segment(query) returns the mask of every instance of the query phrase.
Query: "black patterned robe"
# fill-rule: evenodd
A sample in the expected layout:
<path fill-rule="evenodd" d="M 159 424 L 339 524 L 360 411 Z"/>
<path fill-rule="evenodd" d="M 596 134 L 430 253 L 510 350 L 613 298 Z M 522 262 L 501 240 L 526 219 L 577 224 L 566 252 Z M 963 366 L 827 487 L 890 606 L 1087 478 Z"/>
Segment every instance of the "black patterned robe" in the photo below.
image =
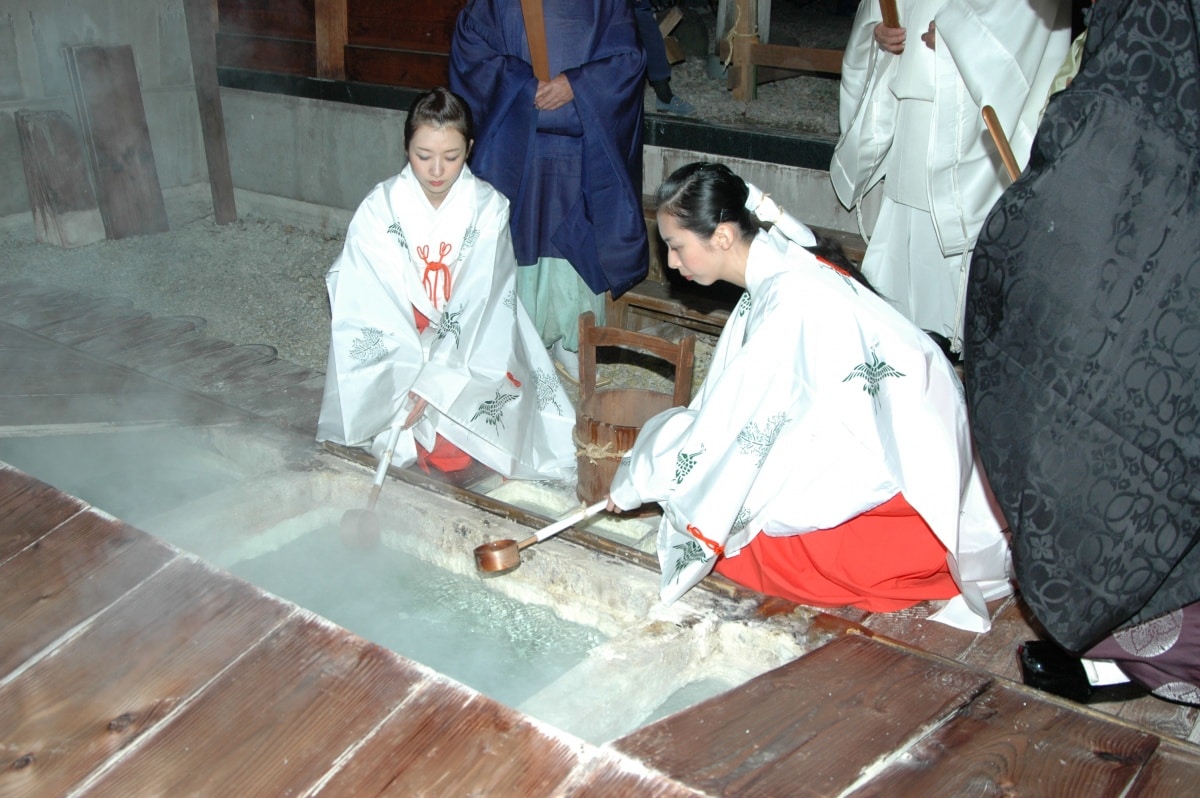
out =
<path fill-rule="evenodd" d="M 1145 621 L 1200 599 L 1200 425 L 1196 371 L 1200 350 L 1200 48 L 1197 0 L 1100 0 L 1094 8 L 1080 71 L 1068 88 L 1051 99 L 1035 142 L 1029 167 L 991 209 L 973 257 L 967 309 L 966 380 L 974 434 L 992 484 L 1011 524 L 1017 584 L 1037 618 L 1060 644 L 1080 652 L 1123 625 Z"/>

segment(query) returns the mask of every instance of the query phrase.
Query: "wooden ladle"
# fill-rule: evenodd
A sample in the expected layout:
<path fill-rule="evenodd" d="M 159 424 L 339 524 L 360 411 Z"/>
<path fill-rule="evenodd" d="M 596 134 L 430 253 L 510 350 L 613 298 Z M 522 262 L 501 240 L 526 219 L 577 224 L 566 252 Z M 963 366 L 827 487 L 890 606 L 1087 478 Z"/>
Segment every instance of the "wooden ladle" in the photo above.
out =
<path fill-rule="evenodd" d="M 605 498 L 581 509 L 543 528 L 524 540 L 502 539 L 483 544 L 475 548 L 474 553 L 477 569 L 486 572 L 497 572 L 506 571 L 516 567 L 520 562 L 520 551 L 536 542 L 540 542 L 570 527 L 603 511 L 607 505 L 607 496 Z"/>

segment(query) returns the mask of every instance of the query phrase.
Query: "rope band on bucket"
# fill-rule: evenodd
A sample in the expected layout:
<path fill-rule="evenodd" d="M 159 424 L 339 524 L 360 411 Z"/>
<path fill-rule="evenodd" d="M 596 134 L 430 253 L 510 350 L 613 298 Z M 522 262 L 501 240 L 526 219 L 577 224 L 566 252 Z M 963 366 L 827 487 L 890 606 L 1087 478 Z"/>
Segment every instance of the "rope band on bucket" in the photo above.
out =
<path fill-rule="evenodd" d="M 596 465 L 598 460 L 614 459 L 619 460 L 626 455 L 628 451 L 620 452 L 616 451 L 612 441 L 602 445 L 594 443 L 584 443 L 575 432 L 572 436 L 574 444 L 578 447 L 576 453 L 577 457 L 586 457 L 591 465 Z"/>

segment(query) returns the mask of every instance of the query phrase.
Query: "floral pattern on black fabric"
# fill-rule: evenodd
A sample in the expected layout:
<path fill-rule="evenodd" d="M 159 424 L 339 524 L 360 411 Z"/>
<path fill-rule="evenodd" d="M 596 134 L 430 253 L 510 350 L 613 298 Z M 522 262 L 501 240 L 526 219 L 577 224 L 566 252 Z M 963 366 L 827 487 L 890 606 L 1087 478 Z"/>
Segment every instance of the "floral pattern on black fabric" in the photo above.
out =
<path fill-rule="evenodd" d="M 991 485 L 1011 524 L 1017 584 L 1037 618 L 1059 643 L 1080 651 L 1124 624 L 1152 619 L 1200 599 L 1200 411 L 1197 371 L 1200 361 L 1200 187 L 1200 67 L 1197 30 L 1198 0 L 1147 0 L 1095 5 L 1080 72 L 1067 89 L 1052 97 L 1034 143 L 1029 167 L 993 207 L 981 231 L 971 266 L 964 363 L 973 430 Z"/>

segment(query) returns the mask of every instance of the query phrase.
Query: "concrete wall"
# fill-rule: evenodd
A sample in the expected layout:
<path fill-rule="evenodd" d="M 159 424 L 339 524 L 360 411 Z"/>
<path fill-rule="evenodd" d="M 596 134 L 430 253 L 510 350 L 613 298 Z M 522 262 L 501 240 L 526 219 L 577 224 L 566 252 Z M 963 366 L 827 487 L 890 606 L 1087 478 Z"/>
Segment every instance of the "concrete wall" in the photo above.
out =
<path fill-rule="evenodd" d="M 18 110 L 60 110 L 77 117 L 67 69 L 64 49 L 76 45 L 131 45 L 138 74 L 160 184 L 165 188 L 191 184 L 207 178 L 182 0 L 4 0 L 0 5 L 0 181 L 12 190 L 0 192 L 0 216 L 29 210 L 14 115 Z"/>
<path fill-rule="evenodd" d="M 0 7 L 0 180 L 12 190 L 0 193 L 0 217 L 28 213 L 29 207 L 14 116 L 18 110 L 60 110 L 77 115 L 63 50 L 77 44 L 132 45 L 160 183 L 164 190 L 208 180 L 182 0 L 2 0 Z M 348 216 L 373 185 L 401 169 L 404 112 L 225 88 L 221 94 L 229 153 L 239 213 L 284 219 L 340 233 Z M 838 205 L 825 172 L 753 161 L 724 158 L 737 172 L 769 193 L 784 207 L 811 224 L 857 232 L 857 220 Z M 692 160 L 712 158 L 704 153 L 646 147 L 645 184 L 648 193 L 674 168 Z M 867 203 L 868 215 L 873 219 L 875 203 Z"/>

